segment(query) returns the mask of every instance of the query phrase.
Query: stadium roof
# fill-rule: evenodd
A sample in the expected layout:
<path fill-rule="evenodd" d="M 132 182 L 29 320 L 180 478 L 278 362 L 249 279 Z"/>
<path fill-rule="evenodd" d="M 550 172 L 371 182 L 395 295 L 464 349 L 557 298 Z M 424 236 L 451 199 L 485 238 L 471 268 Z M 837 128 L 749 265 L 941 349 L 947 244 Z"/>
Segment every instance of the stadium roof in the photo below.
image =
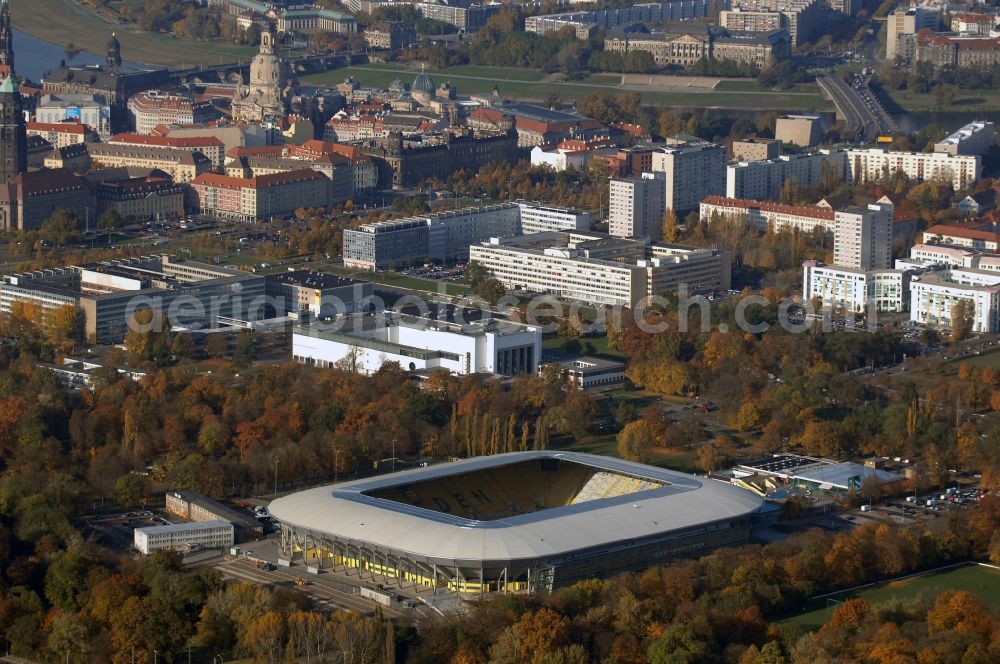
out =
<path fill-rule="evenodd" d="M 726 483 L 641 464 L 581 453 L 543 451 L 519 452 L 465 460 L 302 491 L 273 501 L 269 507 L 272 517 L 286 525 L 403 554 L 429 562 L 449 563 L 551 559 L 572 553 L 698 527 L 704 524 L 747 516 L 761 507 L 762 499 L 751 492 Z M 661 488 L 509 516 L 489 521 L 479 521 L 366 495 L 367 492 L 544 458 L 585 465 L 599 470 L 645 478 L 667 484 Z"/>

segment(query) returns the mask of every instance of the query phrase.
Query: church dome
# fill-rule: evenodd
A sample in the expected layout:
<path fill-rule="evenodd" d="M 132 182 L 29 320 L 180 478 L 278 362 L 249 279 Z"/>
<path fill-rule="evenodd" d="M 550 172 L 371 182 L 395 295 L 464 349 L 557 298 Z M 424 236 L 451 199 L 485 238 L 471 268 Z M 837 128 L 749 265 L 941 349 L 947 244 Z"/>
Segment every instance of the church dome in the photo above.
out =
<path fill-rule="evenodd" d="M 415 79 L 411 89 L 414 92 L 420 92 L 433 94 L 435 91 L 435 85 L 431 77 L 424 73 L 420 73 Z"/>
<path fill-rule="evenodd" d="M 285 74 L 282 60 L 273 52 L 274 36 L 269 30 L 262 33 L 260 49 L 257 55 L 252 59 L 250 67 L 250 87 L 257 86 L 274 87 L 281 90 L 285 84 Z"/>

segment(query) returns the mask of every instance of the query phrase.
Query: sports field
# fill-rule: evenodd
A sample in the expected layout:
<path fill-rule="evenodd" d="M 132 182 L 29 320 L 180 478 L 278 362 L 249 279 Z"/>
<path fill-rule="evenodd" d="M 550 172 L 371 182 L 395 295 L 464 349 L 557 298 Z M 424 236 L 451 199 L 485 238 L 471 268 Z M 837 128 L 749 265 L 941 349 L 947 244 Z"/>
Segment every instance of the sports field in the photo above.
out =
<path fill-rule="evenodd" d="M 537 101 L 554 92 L 565 101 L 576 100 L 597 91 L 638 91 L 645 104 L 681 107 L 710 107 L 776 110 L 815 110 L 825 108 L 826 104 L 813 85 L 804 85 L 786 93 L 761 90 L 753 81 L 722 81 L 714 88 L 688 88 L 686 84 L 690 77 L 677 77 L 677 88 L 666 89 L 662 86 L 620 85 L 621 76 L 609 74 L 595 74 L 577 82 L 555 81 L 539 70 L 473 66 L 455 66 L 443 70 L 425 69 L 438 85 L 449 80 L 461 94 L 487 93 L 497 87 L 503 95 L 517 99 Z M 397 78 L 409 84 L 421 71 L 421 67 L 391 63 L 375 63 L 346 67 L 304 77 L 300 80 L 305 85 L 332 86 L 351 76 L 365 86 L 386 87 Z"/>
<path fill-rule="evenodd" d="M 816 600 L 810 610 L 785 619 L 782 624 L 811 630 L 816 629 L 829 620 L 838 602 L 851 598 L 860 598 L 874 604 L 895 599 L 912 599 L 924 592 L 936 594 L 946 590 L 963 590 L 977 594 L 984 603 L 994 611 L 1000 613 L 1000 570 L 978 565 L 969 565 L 938 572 L 934 572 L 904 580 L 891 582 L 860 591 L 832 596 L 828 599 Z"/>

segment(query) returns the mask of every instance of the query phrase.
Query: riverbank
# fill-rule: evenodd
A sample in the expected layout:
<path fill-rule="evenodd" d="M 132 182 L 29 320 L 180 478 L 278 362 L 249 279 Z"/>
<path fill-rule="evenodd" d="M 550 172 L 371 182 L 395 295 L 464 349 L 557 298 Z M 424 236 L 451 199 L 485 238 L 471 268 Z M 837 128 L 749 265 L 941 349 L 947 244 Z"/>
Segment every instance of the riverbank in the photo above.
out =
<path fill-rule="evenodd" d="M 693 77 L 676 77 L 676 86 L 621 85 L 621 75 L 596 74 L 579 81 L 555 81 L 538 70 L 475 66 L 457 66 L 439 70 L 425 70 L 439 84 L 450 80 L 461 94 L 489 93 L 496 86 L 503 96 L 526 101 L 540 101 L 553 92 L 566 101 L 575 100 L 598 91 L 622 92 L 629 91 L 639 92 L 644 104 L 673 107 L 693 107 L 756 110 L 809 111 L 826 110 L 829 106 L 813 85 L 799 86 L 793 91 L 773 92 L 759 89 L 753 81 L 722 81 L 714 87 L 694 87 L 687 84 Z M 395 78 L 410 83 L 421 70 L 413 66 L 391 63 L 376 63 L 342 68 L 300 78 L 301 84 L 332 88 L 350 75 L 366 87 L 387 87 Z"/>
<path fill-rule="evenodd" d="M 903 113 L 922 112 L 939 112 L 943 110 L 941 105 L 934 93 L 919 93 L 898 90 L 888 91 L 883 88 L 879 92 L 881 99 L 888 98 L 892 107 L 886 107 L 891 112 L 893 107 Z M 1000 112 L 1000 89 L 987 89 L 983 90 L 961 90 L 954 100 L 947 107 L 948 111 L 961 112 Z"/>
<path fill-rule="evenodd" d="M 138 31 L 133 24 L 115 25 L 71 0 L 9 0 L 13 22 L 16 28 L 39 39 L 63 47 L 72 44 L 77 48 L 97 54 L 104 54 L 113 31 L 121 42 L 123 58 L 132 62 L 179 68 L 200 65 L 211 65 L 250 59 L 257 52 L 257 48 L 240 46 L 217 42 L 197 42 L 175 38 L 169 35 L 155 34 Z M 59 65 L 59 61 L 46 64 L 46 69 L 53 69 Z"/>

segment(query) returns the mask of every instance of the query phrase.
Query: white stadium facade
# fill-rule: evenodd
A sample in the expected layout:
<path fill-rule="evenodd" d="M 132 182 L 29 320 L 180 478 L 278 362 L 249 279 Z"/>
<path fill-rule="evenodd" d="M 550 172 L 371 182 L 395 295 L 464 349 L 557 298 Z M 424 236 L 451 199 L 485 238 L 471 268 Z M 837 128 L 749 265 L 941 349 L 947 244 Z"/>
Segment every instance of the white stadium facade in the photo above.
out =
<path fill-rule="evenodd" d="M 440 588 L 469 593 L 500 592 L 544 592 L 584 579 L 647 567 L 675 558 L 748 541 L 753 518 L 763 501 L 757 495 L 730 484 L 637 463 L 580 453 L 535 451 L 474 458 L 302 491 L 271 502 L 270 513 L 280 524 L 280 547 L 287 560 L 370 578 L 373 582 L 428 590 Z"/>

